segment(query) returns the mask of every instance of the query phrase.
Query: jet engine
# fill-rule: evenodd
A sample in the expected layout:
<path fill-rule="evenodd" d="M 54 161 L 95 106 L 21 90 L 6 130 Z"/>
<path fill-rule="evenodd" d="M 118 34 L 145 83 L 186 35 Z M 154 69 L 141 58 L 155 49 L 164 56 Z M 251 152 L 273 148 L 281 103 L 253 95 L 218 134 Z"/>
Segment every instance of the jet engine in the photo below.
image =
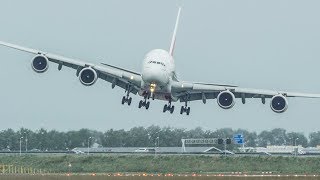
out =
<path fill-rule="evenodd" d="M 282 113 L 286 111 L 288 107 L 288 103 L 286 98 L 281 94 L 277 95 L 276 95 L 272 97 L 271 101 L 270 106 L 273 111 L 277 113 Z"/>
<path fill-rule="evenodd" d="M 34 57 L 31 64 L 33 70 L 38 73 L 42 73 L 46 71 L 48 68 L 48 58 L 46 56 L 42 55 L 38 55 Z"/>
<path fill-rule="evenodd" d="M 85 67 L 87 68 L 83 68 L 79 73 L 79 78 L 81 83 L 86 86 L 90 86 L 94 84 L 96 82 L 97 78 L 98 78 L 97 73 L 95 70 L 90 67 Z"/>
<path fill-rule="evenodd" d="M 220 107 L 224 109 L 229 109 L 233 107 L 235 103 L 235 97 L 233 93 L 227 90 L 225 91 L 223 91 L 218 94 L 217 98 L 217 102 Z"/>

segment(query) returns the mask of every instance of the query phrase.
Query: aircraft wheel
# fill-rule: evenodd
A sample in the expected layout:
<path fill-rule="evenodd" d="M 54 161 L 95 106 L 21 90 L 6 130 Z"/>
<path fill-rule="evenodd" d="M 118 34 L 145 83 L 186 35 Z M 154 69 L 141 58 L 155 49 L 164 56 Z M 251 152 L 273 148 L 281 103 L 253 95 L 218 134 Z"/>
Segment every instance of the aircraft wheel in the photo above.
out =
<path fill-rule="evenodd" d="M 139 106 L 137 107 L 141 108 L 142 107 L 142 103 L 143 103 L 140 99 Z"/>
<path fill-rule="evenodd" d="M 130 107 L 132 100 L 131 96 L 128 100 L 128 104 Z"/>
<path fill-rule="evenodd" d="M 174 108 L 176 107 L 172 106 L 170 110 L 171 115 L 174 111 Z"/>
<path fill-rule="evenodd" d="M 125 102 L 125 97 L 123 96 L 122 100 L 121 104 L 122 102 L 122 106 Z"/>
<path fill-rule="evenodd" d="M 181 106 L 180 114 L 183 114 L 184 110 L 184 108 L 185 107 Z"/>
<path fill-rule="evenodd" d="M 150 103 L 151 102 L 147 102 L 145 108 L 146 106 L 147 111 L 149 109 Z"/>
<path fill-rule="evenodd" d="M 190 113 L 190 107 L 188 107 L 186 111 L 186 114 L 189 115 Z"/>
<path fill-rule="evenodd" d="M 167 110 L 167 104 L 165 104 L 163 110 L 163 112 L 166 112 Z"/>

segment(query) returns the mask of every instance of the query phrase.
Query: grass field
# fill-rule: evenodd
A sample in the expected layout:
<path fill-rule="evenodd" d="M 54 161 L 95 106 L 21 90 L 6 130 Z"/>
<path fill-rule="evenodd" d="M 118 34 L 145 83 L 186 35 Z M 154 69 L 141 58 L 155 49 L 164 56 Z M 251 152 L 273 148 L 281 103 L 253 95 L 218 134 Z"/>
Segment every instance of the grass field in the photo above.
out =
<path fill-rule="evenodd" d="M 275 157 L 270 156 L 258 157 L 236 157 L 210 156 L 200 155 L 196 156 L 190 155 L 159 155 L 155 156 L 151 155 L 118 155 L 113 154 L 109 155 L 58 155 L 54 156 L 50 155 L 25 155 L 21 156 L 15 155 L 0 155 L 0 165 L 10 165 L 27 167 L 31 167 L 37 169 L 45 169 L 51 172 L 60 173 L 104 173 L 127 172 L 165 173 L 220 173 L 243 172 L 250 174 L 265 172 L 271 172 L 283 174 L 320 174 L 320 158 L 316 157 L 283 157 L 279 156 Z"/>

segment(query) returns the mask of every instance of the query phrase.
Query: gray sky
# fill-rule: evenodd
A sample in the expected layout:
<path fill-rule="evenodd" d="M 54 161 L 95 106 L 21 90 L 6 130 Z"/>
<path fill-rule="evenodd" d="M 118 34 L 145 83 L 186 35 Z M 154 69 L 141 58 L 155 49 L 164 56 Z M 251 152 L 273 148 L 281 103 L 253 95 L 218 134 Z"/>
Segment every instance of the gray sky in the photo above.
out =
<path fill-rule="evenodd" d="M 319 73 L 320 59 L 320 20 L 319 1 L 270 0 L 266 1 L 241 1 L 187 0 L 183 1 L 163 0 L 159 1 L 141 0 L 137 1 L 113 0 L 86 1 L 72 0 L 65 1 L 31 0 L 27 1 L 11 0 L 2 0 L 0 8 L 0 39 L 6 41 L 70 57 L 75 57 L 95 63 L 105 62 L 140 72 L 143 57 L 148 51 L 157 48 L 168 49 L 179 4 L 183 6 L 175 51 L 176 69 L 181 80 L 234 84 L 244 87 L 320 93 Z M 154 125 L 187 128 L 200 127 L 213 130 L 224 127 L 242 128 L 257 132 L 278 128 L 307 133 L 319 130 L 320 99 L 289 99 L 289 110 L 282 114 L 276 114 L 269 108 L 269 100 L 266 105 L 262 105 L 260 100 L 248 100 L 244 106 L 238 101 L 233 109 L 225 110 L 219 108 L 215 100 L 209 100 L 205 106 L 201 102 L 191 102 L 191 116 L 181 116 L 177 110 L 173 115 L 162 113 L 164 101 L 153 101 L 148 111 L 137 107 L 141 97 L 133 96 L 133 102 L 130 107 L 120 105 L 124 90 L 116 88 L 112 90 L 110 84 L 100 79 L 92 88 L 81 85 L 73 70 L 65 68 L 58 72 L 56 64 L 50 64 L 49 70 L 43 74 L 34 73 L 30 65 L 33 55 L 0 47 L 1 70 L 0 75 L 1 86 L 0 101 L 0 129 L 24 127 L 37 130 L 42 127 L 47 129 L 70 130 L 85 128 L 100 130 L 115 129 Z M 182 104 L 175 102 L 178 110 Z"/>

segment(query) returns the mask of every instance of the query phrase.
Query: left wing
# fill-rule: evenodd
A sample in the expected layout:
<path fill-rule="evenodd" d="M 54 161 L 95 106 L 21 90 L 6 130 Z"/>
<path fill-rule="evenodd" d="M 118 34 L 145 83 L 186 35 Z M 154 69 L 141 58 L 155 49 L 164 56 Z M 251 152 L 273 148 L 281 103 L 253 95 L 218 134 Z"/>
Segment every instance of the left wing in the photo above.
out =
<path fill-rule="evenodd" d="M 271 108 L 276 112 L 284 112 L 287 108 L 288 104 L 286 98 L 289 97 L 319 98 L 320 98 L 320 94 L 315 94 L 301 93 L 280 91 L 270 90 L 257 89 L 241 88 L 236 86 L 213 84 L 203 83 L 181 82 L 175 82 L 171 85 L 175 96 L 179 98 L 181 102 L 201 100 L 205 103 L 207 99 L 217 99 L 218 103 L 222 108 L 227 109 L 233 107 L 235 98 L 241 98 L 244 105 L 247 98 L 260 98 L 263 104 L 265 104 L 265 98 L 272 98 L 271 103 Z"/>
<path fill-rule="evenodd" d="M 69 58 L 54 54 L 45 52 L 38 50 L 25 47 L 5 42 L 0 41 L 0 45 L 15 49 L 36 55 L 33 61 L 33 67 L 36 72 L 44 72 L 48 67 L 47 63 L 45 69 L 37 70 L 34 66 L 35 61 L 38 57 L 40 67 L 48 61 L 58 64 L 59 71 L 64 66 L 77 70 L 76 75 L 79 76 L 81 82 L 85 85 L 90 85 L 94 84 L 97 78 L 99 78 L 111 83 L 112 83 L 112 88 L 118 86 L 132 93 L 136 94 L 139 90 L 141 86 L 141 81 L 142 81 L 140 73 L 135 73 L 135 72 L 118 67 L 109 65 L 98 65 L 80 60 L 76 59 Z M 90 78 L 89 74 L 93 76 L 92 79 L 86 79 L 89 81 L 85 81 L 85 79 L 81 80 L 81 78 Z M 86 69 L 88 74 L 84 74 L 84 77 L 80 74 L 85 72 Z M 90 82 L 89 80 L 95 80 Z"/>

